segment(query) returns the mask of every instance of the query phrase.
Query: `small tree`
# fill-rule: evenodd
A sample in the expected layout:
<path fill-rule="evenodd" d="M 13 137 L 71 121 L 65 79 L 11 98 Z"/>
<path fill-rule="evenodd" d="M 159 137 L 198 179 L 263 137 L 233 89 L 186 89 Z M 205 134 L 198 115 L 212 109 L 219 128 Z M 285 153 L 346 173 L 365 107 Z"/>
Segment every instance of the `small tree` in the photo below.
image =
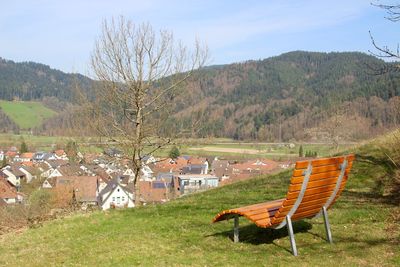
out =
<path fill-rule="evenodd" d="M 29 151 L 28 148 L 28 147 L 24 140 L 22 140 L 20 148 L 20 153 L 25 153 Z"/>
<path fill-rule="evenodd" d="M 300 145 L 299 152 L 299 157 L 304 157 L 304 154 L 303 147 L 304 146 Z"/>
<path fill-rule="evenodd" d="M 179 151 L 178 147 L 174 146 L 174 148 L 173 146 L 169 153 L 169 157 L 173 159 L 175 159 L 179 157 L 180 155 L 180 151 Z"/>
<path fill-rule="evenodd" d="M 203 66 L 207 58 L 207 47 L 202 48 L 197 41 L 192 52 L 179 42 L 175 42 L 172 33 L 168 31 L 155 32 L 149 24 L 143 24 L 135 25 L 130 21 L 121 17 L 116 22 L 113 18 L 110 23 L 104 20 L 101 37 L 97 40 L 91 60 L 91 65 L 96 78 L 100 81 L 95 88 L 95 101 L 88 104 L 92 119 L 88 122 L 102 135 L 119 144 L 124 150 L 125 157 L 130 160 L 134 168 L 135 176 L 133 181 L 135 204 L 140 205 L 140 195 L 138 183 L 142 167 L 142 158 L 171 143 L 171 136 L 166 137 L 160 136 L 160 130 L 169 116 L 168 110 L 171 106 L 177 92 L 192 75 L 194 70 Z"/>
<path fill-rule="evenodd" d="M 68 157 L 71 161 L 75 161 L 77 157 L 78 147 L 77 143 L 74 141 L 71 140 L 67 143 L 65 151 Z"/>

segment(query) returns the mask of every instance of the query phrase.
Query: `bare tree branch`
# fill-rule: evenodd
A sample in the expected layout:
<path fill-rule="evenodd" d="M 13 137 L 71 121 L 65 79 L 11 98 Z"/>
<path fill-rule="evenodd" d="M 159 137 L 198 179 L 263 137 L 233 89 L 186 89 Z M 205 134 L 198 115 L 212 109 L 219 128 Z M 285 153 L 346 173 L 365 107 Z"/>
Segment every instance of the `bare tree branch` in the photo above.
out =
<path fill-rule="evenodd" d="M 194 70 L 203 66 L 207 60 L 208 54 L 207 48 L 196 41 L 192 52 L 180 43 L 175 41 L 171 32 L 163 30 L 157 33 L 148 22 L 136 25 L 122 17 L 102 22 L 102 34 L 96 42 L 91 59 L 91 65 L 96 78 L 102 83 L 96 88 L 97 96 L 96 100 L 89 105 L 93 118 L 90 123 L 98 132 L 119 143 L 134 167 L 135 175 L 134 179 L 135 195 L 135 203 L 139 204 L 140 194 L 138 184 L 142 168 L 142 158 L 170 144 L 172 139 L 159 137 L 159 132 L 168 115 L 168 109 L 179 88 L 185 85 L 185 81 L 192 76 Z"/>

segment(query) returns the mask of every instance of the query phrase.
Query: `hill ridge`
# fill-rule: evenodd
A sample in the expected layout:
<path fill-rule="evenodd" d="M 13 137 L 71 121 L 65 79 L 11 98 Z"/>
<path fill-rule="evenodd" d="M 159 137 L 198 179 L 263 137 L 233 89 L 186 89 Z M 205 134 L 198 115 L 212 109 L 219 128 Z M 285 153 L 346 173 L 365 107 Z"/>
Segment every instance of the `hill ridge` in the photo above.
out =
<path fill-rule="evenodd" d="M 352 123 L 343 123 L 338 139 L 352 141 L 372 137 L 394 128 L 400 123 L 400 111 L 395 107 L 400 106 L 400 86 L 398 77 L 392 74 L 380 76 L 372 75 L 367 67 L 378 68 L 390 63 L 361 52 L 324 52 L 292 51 L 280 55 L 264 59 L 221 65 L 208 66 L 197 71 L 185 87 L 183 93 L 176 98 L 172 108 L 174 112 L 161 132 L 165 135 L 171 134 L 171 131 L 182 132 L 199 137 L 228 137 L 240 140 L 280 141 L 301 140 L 323 140 L 328 141 L 332 139 L 329 127 L 338 116 L 349 118 Z M 94 81 L 82 75 L 68 74 L 53 70 L 48 66 L 35 63 L 13 63 L 10 68 L 4 59 L 0 64 L 0 99 L 20 99 L 25 100 L 54 98 L 62 102 L 74 102 L 74 83 L 78 82 L 82 89 L 90 94 Z M 57 121 L 67 121 L 69 117 L 70 109 L 42 129 L 44 131 L 56 127 L 62 135 L 64 125 L 57 125 Z M 192 130 L 193 121 L 198 122 L 198 129 Z M 18 73 L 27 72 L 25 76 Z"/>

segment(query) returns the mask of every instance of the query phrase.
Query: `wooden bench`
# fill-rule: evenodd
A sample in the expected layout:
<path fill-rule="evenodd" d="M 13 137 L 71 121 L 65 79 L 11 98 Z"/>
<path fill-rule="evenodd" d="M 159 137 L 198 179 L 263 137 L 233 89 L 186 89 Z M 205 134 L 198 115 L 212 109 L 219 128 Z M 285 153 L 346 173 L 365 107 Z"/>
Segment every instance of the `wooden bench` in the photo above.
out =
<path fill-rule="evenodd" d="M 243 216 L 255 223 L 258 227 L 279 229 L 287 225 L 293 255 L 297 256 L 297 250 L 292 225 L 292 221 L 316 217 L 322 214 L 324 218 L 325 228 L 327 236 L 327 240 L 332 244 L 332 238 L 328 218 L 327 211 L 334 203 L 340 195 L 344 188 L 355 156 L 352 155 L 338 157 L 315 159 L 307 161 L 298 161 L 295 166 L 287 194 L 285 198 L 233 209 L 224 210 L 214 217 L 213 223 L 229 219 L 234 218 L 234 242 L 239 242 L 239 217 Z"/>

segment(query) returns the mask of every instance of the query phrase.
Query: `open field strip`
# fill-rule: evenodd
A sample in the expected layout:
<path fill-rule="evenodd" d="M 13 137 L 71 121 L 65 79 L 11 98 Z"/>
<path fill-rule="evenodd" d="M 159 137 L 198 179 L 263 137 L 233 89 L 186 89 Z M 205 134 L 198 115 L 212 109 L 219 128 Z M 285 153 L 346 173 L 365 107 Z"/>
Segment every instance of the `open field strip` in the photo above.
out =
<path fill-rule="evenodd" d="M 289 155 L 291 154 L 283 153 L 266 153 L 265 151 L 261 151 L 253 149 L 232 148 L 227 148 L 211 147 L 206 146 L 208 147 L 204 147 L 198 148 L 200 147 L 189 148 L 189 150 L 197 150 L 211 152 L 233 153 L 243 154 L 241 153 L 247 154 L 251 154 L 255 155 L 256 154 L 269 155 L 273 156 L 274 155 L 280 155 L 284 156 Z M 292 155 L 295 156 L 297 155 Z"/>
<path fill-rule="evenodd" d="M 40 102 L 28 101 L 8 101 L 0 100 L 0 107 L 6 115 L 10 118 L 22 129 L 28 129 L 40 126 L 46 118 L 50 118 L 56 115 L 56 112 L 46 107 Z"/>

